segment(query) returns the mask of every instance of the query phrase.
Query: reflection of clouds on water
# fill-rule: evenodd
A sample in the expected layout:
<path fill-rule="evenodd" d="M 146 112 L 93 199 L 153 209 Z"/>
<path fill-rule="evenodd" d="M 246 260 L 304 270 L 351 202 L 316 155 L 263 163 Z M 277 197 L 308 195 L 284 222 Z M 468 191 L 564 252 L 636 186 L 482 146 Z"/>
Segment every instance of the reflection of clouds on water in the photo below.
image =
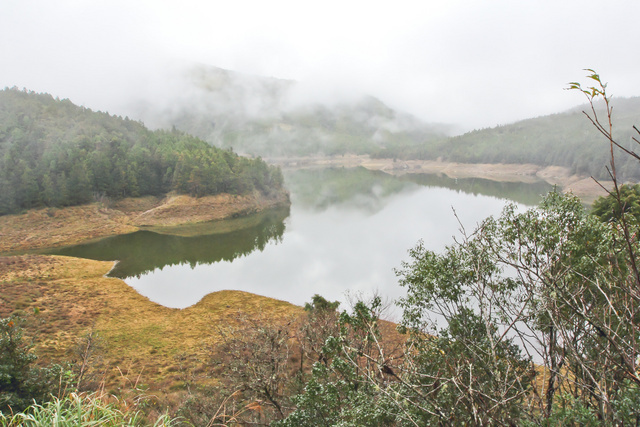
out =
<path fill-rule="evenodd" d="M 388 204 L 390 199 L 406 192 L 414 192 L 426 187 L 437 189 L 448 189 L 468 194 L 505 198 L 529 205 L 536 205 L 541 199 L 541 195 L 549 192 L 554 188 L 543 180 L 529 184 L 517 182 L 503 182 L 477 178 L 450 178 L 446 175 L 432 174 L 409 174 L 398 176 L 390 175 L 381 171 L 372 171 L 360 166 L 356 168 L 334 168 L 288 171 L 286 175 L 287 186 L 291 189 L 294 205 L 318 211 L 322 211 L 336 206 L 367 211 L 372 214 L 379 212 Z"/>
<path fill-rule="evenodd" d="M 399 287 L 393 269 L 399 267 L 401 262 L 408 259 L 407 251 L 423 238 L 427 249 L 439 250 L 453 242 L 452 236 L 459 235 L 459 225 L 452 211 L 452 205 L 466 229 L 470 231 L 486 216 L 499 214 L 506 201 L 491 197 L 470 195 L 446 189 L 422 187 L 416 191 L 398 193 L 388 197 L 384 206 L 375 212 L 365 211 L 334 205 L 322 211 L 298 207 L 294 203 L 281 243 L 267 245 L 263 251 L 255 251 L 230 262 L 224 261 L 192 268 L 188 265 L 168 266 L 136 278 L 125 279 L 127 283 L 151 300 L 169 307 L 183 308 L 194 304 L 209 293 L 226 289 L 246 291 L 302 305 L 317 293 L 331 300 L 347 301 L 346 293 L 370 295 L 377 290 L 381 296 L 396 299 L 404 294 L 403 289 Z"/>

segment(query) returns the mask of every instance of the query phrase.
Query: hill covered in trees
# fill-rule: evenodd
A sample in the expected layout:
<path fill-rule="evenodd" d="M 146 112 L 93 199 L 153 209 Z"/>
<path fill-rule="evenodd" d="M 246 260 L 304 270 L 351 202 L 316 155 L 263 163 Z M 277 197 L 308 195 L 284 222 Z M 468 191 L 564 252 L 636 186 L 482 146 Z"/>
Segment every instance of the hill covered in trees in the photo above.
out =
<path fill-rule="evenodd" d="M 170 93 L 160 103 L 156 100 L 138 100 L 131 109 L 133 115 L 152 127 L 165 128 L 175 127 L 204 139 L 213 145 L 255 155 L 270 156 L 340 155 L 345 153 L 372 154 L 382 149 L 414 145 L 445 138 L 445 126 L 425 123 L 410 115 L 392 109 L 374 97 L 324 93 L 316 87 L 310 87 L 294 81 L 243 74 L 215 67 L 198 66 L 191 68 L 171 84 L 183 88 L 178 94 Z"/>
<path fill-rule="evenodd" d="M 162 95 L 164 100 L 137 100 L 128 112 L 154 128 L 176 128 L 197 136 L 218 147 L 269 157 L 357 154 L 366 154 L 380 158 L 442 160 L 470 163 L 530 163 L 542 166 L 561 166 L 569 168 L 572 173 L 607 179 L 608 146 L 601 143 L 601 136 L 581 112 L 589 106 L 578 107 L 565 112 L 524 120 L 515 123 L 477 130 L 453 137 L 447 134 L 452 126 L 428 123 L 410 115 L 392 109 L 376 98 L 366 96 L 354 97 L 327 94 L 306 84 L 287 80 L 247 75 L 214 67 L 200 66 L 191 68 L 172 82 L 181 91 Z M 640 120 L 640 97 L 614 99 L 614 135 L 618 140 L 631 142 L 632 125 Z M 640 180 L 640 169 L 623 155 L 617 170 L 623 180 Z"/>
<path fill-rule="evenodd" d="M 406 159 L 441 159 L 450 161 L 470 163 L 531 163 L 543 166 L 562 166 L 570 168 L 572 173 L 593 176 L 599 179 L 610 179 L 606 170 L 610 153 L 608 144 L 602 142 L 603 137 L 581 112 L 586 109 L 590 112 L 590 107 L 583 106 L 562 113 L 524 120 L 512 124 L 474 131 L 447 139 L 415 146 L 396 147 L 397 149 L 381 150 L 377 155 L 381 157 L 394 157 Z M 632 126 L 640 121 L 640 97 L 613 99 L 613 135 L 616 140 L 629 144 L 628 149 L 635 149 L 632 137 L 636 134 Z M 624 180 L 640 180 L 640 169 L 632 157 L 624 155 L 617 149 L 617 170 L 620 178 Z M 596 109 L 604 118 L 606 112 Z"/>
<path fill-rule="evenodd" d="M 260 159 L 251 159 L 239 156 L 230 150 L 218 149 L 199 139 L 177 130 L 150 131 L 142 123 L 77 106 L 68 100 L 55 99 L 49 95 L 14 88 L 0 91 L 0 215 L 42 206 L 65 206 L 82 204 L 107 197 L 114 199 L 147 195 L 161 195 L 171 191 L 198 197 L 222 193 L 245 194 L 256 190 L 266 194 L 280 190 L 284 181 L 278 168 L 270 166 Z"/>

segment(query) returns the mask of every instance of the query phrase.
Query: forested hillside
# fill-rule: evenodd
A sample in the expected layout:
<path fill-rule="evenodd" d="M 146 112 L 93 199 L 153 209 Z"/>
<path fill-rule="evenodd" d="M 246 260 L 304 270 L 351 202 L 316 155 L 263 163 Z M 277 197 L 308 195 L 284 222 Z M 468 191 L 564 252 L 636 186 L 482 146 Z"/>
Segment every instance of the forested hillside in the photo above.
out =
<path fill-rule="evenodd" d="M 67 100 L 58 100 L 47 94 L 41 94 L 13 88 L 0 91 L 0 214 L 12 213 L 33 207 L 78 205 L 99 199 L 149 195 L 160 195 L 173 191 L 198 197 L 220 193 L 243 194 L 256 190 L 265 194 L 282 188 L 283 180 L 279 169 L 268 165 L 260 159 L 251 159 L 239 156 L 231 151 L 216 148 L 197 138 L 179 131 L 150 131 L 142 123 L 77 106 Z"/>
<path fill-rule="evenodd" d="M 396 111 L 372 96 L 352 96 L 336 94 L 323 94 L 320 89 L 307 87 L 294 81 L 247 75 L 215 67 L 193 67 L 175 84 L 183 88 L 179 95 L 169 94 L 161 103 L 142 99 L 131 109 L 133 115 L 151 126 L 162 128 L 174 127 L 204 139 L 215 146 L 262 156 L 338 155 L 348 153 L 371 154 L 383 149 L 418 145 L 446 137 L 444 126 L 425 123 L 408 114 Z"/>
<path fill-rule="evenodd" d="M 524 120 L 511 124 L 471 131 L 463 135 L 448 137 L 446 125 L 436 125 L 392 109 L 374 97 L 343 98 L 315 91 L 305 92 L 304 85 L 293 81 L 246 75 L 214 67 L 201 66 L 190 69 L 176 84 L 182 87 L 181 95 L 170 94 L 161 102 L 140 99 L 130 110 L 135 117 L 158 128 L 176 128 L 197 136 L 218 147 L 264 156 L 275 157 L 321 155 L 366 154 L 381 158 L 444 160 L 469 163 L 531 163 L 543 166 L 562 166 L 570 168 L 573 173 L 607 179 L 609 147 L 600 140 L 601 136 L 582 114 L 583 106 L 562 113 Z M 618 140 L 631 142 L 632 125 L 640 120 L 640 98 L 614 98 L 614 135 Z M 623 180 L 640 180 L 640 170 L 627 156 L 621 156 L 617 171 Z"/>
<path fill-rule="evenodd" d="M 593 176 L 600 179 L 609 177 L 605 167 L 608 163 L 610 153 L 608 144 L 602 142 L 602 136 L 586 118 L 582 112 L 586 106 L 563 113 L 525 120 L 508 125 L 474 131 L 445 140 L 412 147 L 401 147 L 395 150 L 384 150 L 377 154 L 382 157 L 430 159 L 440 158 L 451 161 L 474 163 L 530 163 L 546 166 L 553 165 L 569 167 L 573 173 Z M 613 132 L 615 140 L 629 144 L 629 149 L 636 149 L 632 136 L 636 135 L 632 126 L 640 121 L 640 98 L 613 99 Z M 640 180 L 640 169 L 636 161 L 618 151 L 617 171 L 622 180 Z M 598 113 L 605 117 L 604 111 Z"/>

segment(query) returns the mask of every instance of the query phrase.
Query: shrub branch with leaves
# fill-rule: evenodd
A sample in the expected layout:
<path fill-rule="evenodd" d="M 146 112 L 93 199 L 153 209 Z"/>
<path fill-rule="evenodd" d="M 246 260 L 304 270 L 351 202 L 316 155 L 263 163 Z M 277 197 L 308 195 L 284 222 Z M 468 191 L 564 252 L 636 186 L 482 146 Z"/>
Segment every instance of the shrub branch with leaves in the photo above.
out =
<path fill-rule="evenodd" d="M 70 389 L 73 378 L 72 374 L 61 366 L 56 364 L 45 367 L 38 367 L 34 365 L 38 357 L 31 351 L 31 347 L 24 341 L 21 325 L 22 319 L 13 316 L 0 319 L 0 413 L 20 412 L 35 402 L 44 402 L 51 399 L 55 395 L 59 395 Z"/>

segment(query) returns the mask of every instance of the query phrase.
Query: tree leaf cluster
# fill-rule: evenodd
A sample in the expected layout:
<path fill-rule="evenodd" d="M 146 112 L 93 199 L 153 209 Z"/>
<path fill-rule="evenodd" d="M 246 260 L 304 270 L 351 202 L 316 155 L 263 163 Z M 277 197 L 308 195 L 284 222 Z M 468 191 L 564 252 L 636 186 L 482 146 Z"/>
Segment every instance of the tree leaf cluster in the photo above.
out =
<path fill-rule="evenodd" d="M 620 186 L 621 204 L 613 193 L 600 198 L 595 201 L 592 207 L 592 214 L 595 215 L 604 222 L 619 222 L 623 213 L 629 214 L 640 224 L 640 184 L 632 185 L 628 184 Z"/>
<path fill-rule="evenodd" d="M 22 411 L 31 405 L 34 401 L 43 402 L 51 399 L 52 395 L 69 387 L 72 379 L 61 365 L 55 364 L 43 367 L 39 367 L 35 365 L 37 357 L 31 350 L 29 344 L 24 340 L 21 325 L 22 320 L 15 316 L 0 319 L 0 413 L 10 414 L 9 413 Z"/>
<path fill-rule="evenodd" d="M 292 399 L 296 407 L 285 419 L 272 424 L 278 426 L 325 426 L 329 425 L 352 426 L 376 426 L 387 425 L 394 420 L 389 404 L 382 391 L 390 374 L 382 370 L 385 365 L 388 372 L 392 372 L 388 358 L 393 355 L 381 353 L 381 335 L 378 322 L 382 306 L 380 297 L 374 297 L 371 302 L 357 301 L 350 312 L 344 311 L 337 317 L 335 323 L 336 327 L 326 339 L 319 353 L 319 360 L 313 364 L 310 375 L 306 378 L 303 391 Z"/>

